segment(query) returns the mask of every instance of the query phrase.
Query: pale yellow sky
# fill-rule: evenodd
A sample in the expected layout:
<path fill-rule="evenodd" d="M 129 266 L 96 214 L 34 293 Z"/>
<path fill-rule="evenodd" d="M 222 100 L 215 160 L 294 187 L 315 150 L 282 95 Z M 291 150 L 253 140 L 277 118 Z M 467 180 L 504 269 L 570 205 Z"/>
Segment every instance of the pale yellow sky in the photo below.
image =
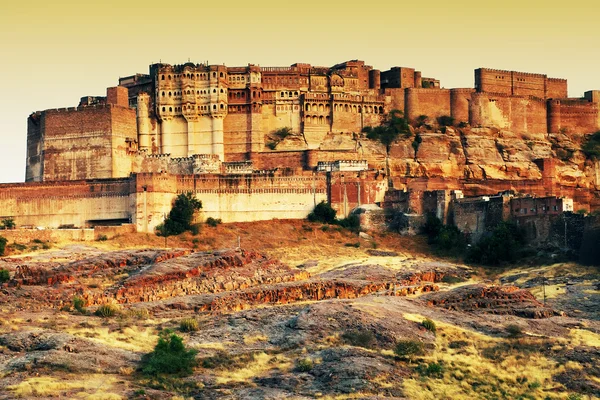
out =
<path fill-rule="evenodd" d="M 483 67 L 541 73 L 568 79 L 570 96 L 579 97 L 587 90 L 600 89 L 600 34 L 598 26 L 600 7 L 591 0 L 572 0 L 568 2 L 529 0 L 506 0 L 494 2 L 464 0 L 345 2 L 302 0 L 297 2 L 264 0 L 260 1 L 129 2 L 123 6 L 120 1 L 106 0 L 98 5 L 80 1 L 27 1 L 3 5 L 0 11 L 0 86 L 3 92 L 0 98 L 0 182 L 23 182 L 25 170 L 26 118 L 32 111 L 77 105 L 78 99 L 86 95 L 104 95 L 106 87 L 116 85 L 119 77 L 146 71 L 151 62 L 181 63 L 188 60 L 233 66 L 251 63 L 267 66 L 283 66 L 298 62 L 327 66 L 351 59 L 360 59 L 382 70 L 396 65 L 414 67 L 422 71 L 424 76 L 439 78 L 443 87 L 473 87 L 473 69 Z"/>

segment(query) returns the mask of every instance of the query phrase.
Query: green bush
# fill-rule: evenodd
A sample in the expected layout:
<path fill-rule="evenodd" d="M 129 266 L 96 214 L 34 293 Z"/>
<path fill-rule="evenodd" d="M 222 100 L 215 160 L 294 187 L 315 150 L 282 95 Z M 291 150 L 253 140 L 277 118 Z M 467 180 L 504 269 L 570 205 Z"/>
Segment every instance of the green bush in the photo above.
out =
<path fill-rule="evenodd" d="M 183 339 L 169 330 L 164 330 L 159 336 L 158 342 L 153 352 L 149 353 L 142 357 L 141 369 L 144 374 L 156 376 L 164 374 L 177 375 L 188 375 L 192 373 L 193 369 L 197 364 L 196 358 L 197 350 L 191 349 L 187 349 L 183 343 Z"/>
<path fill-rule="evenodd" d="M 339 220 L 337 222 L 338 225 L 353 232 L 358 232 L 360 229 L 360 221 L 359 216 L 355 214 L 352 214 L 347 217 Z"/>
<path fill-rule="evenodd" d="M 462 254 L 466 247 L 466 239 L 464 234 L 454 225 L 445 225 L 432 213 L 428 213 L 426 217 L 426 222 L 423 227 L 423 232 L 428 236 L 428 243 L 432 245 L 441 252 L 447 254 Z"/>
<path fill-rule="evenodd" d="M 438 363 L 433 362 L 433 363 L 418 365 L 420 366 L 416 369 L 421 375 L 431 377 L 437 378 L 441 378 L 443 375 L 444 369 L 442 365 Z"/>
<path fill-rule="evenodd" d="M 193 318 L 187 318 L 180 321 L 180 330 L 183 332 L 189 332 L 198 331 L 199 329 L 199 324 L 197 320 Z"/>
<path fill-rule="evenodd" d="M 390 111 L 387 115 L 385 115 L 380 125 L 375 127 L 367 126 L 363 128 L 362 132 L 365 133 L 367 138 L 371 140 L 377 140 L 385 146 L 387 154 L 389 154 L 392 143 L 401 136 L 407 138 L 411 136 L 410 128 L 407 120 L 403 116 L 403 112 L 395 109 Z"/>
<path fill-rule="evenodd" d="M 16 225 L 13 218 L 6 218 L 2 220 L 1 224 L 1 228 L 4 229 L 9 229 L 7 230 L 13 229 L 17 226 Z"/>
<path fill-rule="evenodd" d="M 74 296 L 72 300 L 73 306 L 75 310 L 82 314 L 86 314 L 88 312 L 85 308 L 85 300 L 82 298 L 78 296 Z"/>
<path fill-rule="evenodd" d="M 587 157 L 592 159 L 599 160 L 600 158 L 600 130 L 591 135 L 583 145 L 582 150 Z"/>
<path fill-rule="evenodd" d="M 308 372 L 312 369 L 314 365 L 312 360 L 309 358 L 305 358 L 297 360 L 295 370 L 301 372 Z"/>
<path fill-rule="evenodd" d="M 365 330 L 351 330 L 343 333 L 342 338 L 349 344 L 360 347 L 367 348 L 371 348 L 375 345 L 376 341 L 375 335 L 371 331 Z"/>
<path fill-rule="evenodd" d="M 10 274 L 8 270 L 4 269 L 0 269 L 0 284 L 3 283 L 8 282 L 10 279 Z"/>
<path fill-rule="evenodd" d="M 107 241 L 108 239 L 107 235 L 99 235 L 97 239 L 97 241 Z"/>
<path fill-rule="evenodd" d="M 514 324 L 510 324 L 506 326 L 505 330 L 510 338 L 517 338 L 523 335 L 523 330 L 521 326 Z"/>
<path fill-rule="evenodd" d="M 285 139 L 287 137 L 292 134 L 292 129 L 289 127 L 283 127 L 273 132 L 273 134 L 279 138 L 281 140 Z"/>
<path fill-rule="evenodd" d="M 120 309 L 116 304 L 103 304 L 105 305 L 101 305 L 95 312 L 95 315 L 105 318 L 113 317 L 119 313 Z"/>
<path fill-rule="evenodd" d="M 422 142 L 422 138 L 420 134 L 416 134 L 414 139 L 411 145 L 414 151 L 414 156 L 415 160 L 416 160 L 419 147 Z"/>
<path fill-rule="evenodd" d="M 331 205 L 324 201 L 322 201 L 316 205 L 314 209 L 308 216 L 308 220 L 311 222 L 319 222 L 329 224 L 334 224 L 336 221 L 336 211 L 331 206 Z"/>
<path fill-rule="evenodd" d="M 395 354 L 401 357 L 409 357 L 423 355 L 424 353 L 424 347 L 423 343 L 415 340 L 399 340 L 396 344 L 394 350 Z"/>
<path fill-rule="evenodd" d="M 525 244 L 525 236 L 523 230 L 513 222 L 509 221 L 503 221 L 496 226 L 493 230 L 482 237 L 479 242 L 472 246 L 467 253 L 466 261 L 490 265 L 496 265 L 502 262 L 513 262 L 517 260 Z"/>
<path fill-rule="evenodd" d="M 222 223 L 222 221 L 221 219 L 217 219 L 210 217 L 208 217 L 206 221 L 206 224 L 212 227 L 215 227 Z"/>
<path fill-rule="evenodd" d="M 446 115 L 442 116 L 439 116 L 437 120 L 439 125 L 443 127 L 449 126 L 453 126 L 454 124 L 454 118 L 450 116 Z"/>
<path fill-rule="evenodd" d="M 433 333 L 437 332 L 436 331 L 436 326 L 435 322 L 429 319 L 424 319 L 421 324 L 423 327 Z"/>
<path fill-rule="evenodd" d="M 187 192 L 178 195 L 167 218 L 166 218 L 164 223 L 159 225 L 156 230 L 158 235 L 163 236 L 177 235 L 187 231 L 191 230 L 194 213 L 198 210 L 202 208 L 202 203 L 194 197 L 193 193 Z"/>

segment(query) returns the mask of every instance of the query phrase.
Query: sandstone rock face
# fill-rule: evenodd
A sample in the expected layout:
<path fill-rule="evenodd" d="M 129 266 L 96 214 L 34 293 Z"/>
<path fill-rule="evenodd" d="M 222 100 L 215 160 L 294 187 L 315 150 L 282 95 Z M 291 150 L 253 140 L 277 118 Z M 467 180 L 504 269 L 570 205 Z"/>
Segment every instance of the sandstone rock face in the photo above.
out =
<path fill-rule="evenodd" d="M 442 292 L 428 295 L 424 297 L 428 305 L 454 310 L 473 312 L 480 312 L 504 315 L 514 315 L 526 318 L 548 318 L 559 314 L 536 300 L 534 296 L 529 291 L 512 286 L 488 286 L 481 284 L 460 287 L 448 292 Z"/>

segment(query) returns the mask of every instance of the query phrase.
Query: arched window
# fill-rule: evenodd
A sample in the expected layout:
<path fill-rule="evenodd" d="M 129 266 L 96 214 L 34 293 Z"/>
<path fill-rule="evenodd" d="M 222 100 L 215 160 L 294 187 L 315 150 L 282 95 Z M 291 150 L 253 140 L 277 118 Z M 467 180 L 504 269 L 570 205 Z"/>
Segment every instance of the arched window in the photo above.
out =
<path fill-rule="evenodd" d="M 162 95 L 163 98 L 165 96 L 165 92 L 163 90 Z"/>
<path fill-rule="evenodd" d="M 165 75 L 162 75 L 161 80 L 165 80 Z"/>
<path fill-rule="evenodd" d="M 213 72 L 213 78 L 216 78 L 216 72 Z"/>
<path fill-rule="evenodd" d="M 358 106 L 358 113 L 362 113 L 362 107 L 360 106 Z"/>
<path fill-rule="evenodd" d="M 224 90 L 222 89 L 220 89 L 220 93 L 224 93 Z"/>
<path fill-rule="evenodd" d="M 307 110 L 305 111 L 310 111 L 310 104 L 306 104 L 305 109 Z"/>
<path fill-rule="evenodd" d="M 325 117 L 321 116 L 319 118 L 319 123 L 322 124 L 324 123 L 324 118 Z"/>
<path fill-rule="evenodd" d="M 222 104 L 220 104 L 220 108 L 223 109 L 224 109 L 224 105 Z"/>
<path fill-rule="evenodd" d="M 338 104 L 334 104 L 334 111 L 337 112 L 338 110 Z"/>
<path fill-rule="evenodd" d="M 172 112 L 172 107 L 169 107 L 169 112 Z"/>
<path fill-rule="evenodd" d="M 217 109 L 216 105 L 213 105 L 213 110 L 216 110 Z"/>
<path fill-rule="evenodd" d="M 310 116 L 306 116 L 305 121 L 305 123 L 310 124 L 311 124 L 311 118 Z"/>
<path fill-rule="evenodd" d="M 323 104 L 319 104 L 319 111 L 322 112 L 324 111 L 324 106 Z"/>
<path fill-rule="evenodd" d="M 213 93 L 216 93 L 216 89 L 213 89 Z"/>
<path fill-rule="evenodd" d="M 172 93 L 170 92 L 168 94 L 170 98 L 172 95 Z"/>
<path fill-rule="evenodd" d="M 349 106 L 346 104 L 345 103 L 344 110 L 346 112 L 350 111 L 349 110 Z"/>
<path fill-rule="evenodd" d="M 168 75 L 168 80 L 171 80 L 171 75 Z"/>
<path fill-rule="evenodd" d="M 165 112 L 166 111 L 164 106 L 163 108 L 162 106 L 162 112 Z"/>
<path fill-rule="evenodd" d="M 220 74 L 221 79 L 223 76 L 224 78 L 224 75 L 222 71 Z"/>
<path fill-rule="evenodd" d="M 381 105 L 379 108 L 379 113 L 382 114 L 384 113 L 383 107 Z"/>

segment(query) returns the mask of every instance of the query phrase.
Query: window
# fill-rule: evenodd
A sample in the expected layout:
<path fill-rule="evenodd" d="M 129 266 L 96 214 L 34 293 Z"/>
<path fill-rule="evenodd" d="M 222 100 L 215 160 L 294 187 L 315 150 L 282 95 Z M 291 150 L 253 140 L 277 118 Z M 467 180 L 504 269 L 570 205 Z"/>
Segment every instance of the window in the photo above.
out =
<path fill-rule="evenodd" d="M 165 80 L 165 75 L 162 75 L 161 80 Z"/>
<path fill-rule="evenodd" d="M 220 74 L 221 79 L 223 76 L 224 78 L 224 75 L 222 71 Z"/>

